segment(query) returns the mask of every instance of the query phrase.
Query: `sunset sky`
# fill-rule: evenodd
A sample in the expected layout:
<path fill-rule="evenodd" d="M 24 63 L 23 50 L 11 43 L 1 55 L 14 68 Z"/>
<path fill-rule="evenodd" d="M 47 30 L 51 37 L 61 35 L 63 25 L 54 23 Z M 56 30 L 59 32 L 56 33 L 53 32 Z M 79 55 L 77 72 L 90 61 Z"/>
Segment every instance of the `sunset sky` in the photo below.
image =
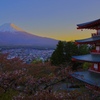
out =
<path fill-rule="evenodd" d="M 48 37 L 60 40 L 62 40 L 66 41 L 80 39 L 88 37 L 90 37 L 90 33 L 94 32 L 96 31 L 90 30 L 83 30 L 83 31 L 75 29 L 78 27 L 75 25 L 85 22 L 95 20 L 100 18 L 100 0 L 0 0 L 0 25 L 4 24 L 5 23 L 13 23 L 18 26 L 24 30 L 33 34 L 45 37 Z"/>

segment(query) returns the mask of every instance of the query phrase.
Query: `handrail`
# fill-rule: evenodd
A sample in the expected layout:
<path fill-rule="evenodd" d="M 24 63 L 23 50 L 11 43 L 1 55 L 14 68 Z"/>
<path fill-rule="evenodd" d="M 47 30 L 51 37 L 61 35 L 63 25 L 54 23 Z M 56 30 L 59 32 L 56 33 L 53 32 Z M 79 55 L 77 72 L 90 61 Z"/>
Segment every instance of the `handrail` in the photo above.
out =
<path fill-rule="evenodd" d="M 93 37 L 100 36 L 100 34 L 94 33 L 92 33 L 91 36 Z"/>
<path fill-rule="evenodd" d="M 100 53 L 100 49 L 99 51 L 97 50 L 91 50 L 92 53 Z"/>

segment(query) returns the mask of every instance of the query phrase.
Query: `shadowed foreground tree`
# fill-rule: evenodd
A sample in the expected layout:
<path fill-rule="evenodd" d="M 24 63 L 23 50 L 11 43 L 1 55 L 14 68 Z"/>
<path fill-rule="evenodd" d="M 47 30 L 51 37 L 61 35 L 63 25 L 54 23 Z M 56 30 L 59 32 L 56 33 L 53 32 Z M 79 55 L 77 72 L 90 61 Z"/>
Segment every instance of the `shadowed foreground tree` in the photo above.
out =
<path fill-rule="evenodd" d="M 33 63 L 28 65 L 23 62 L 19 59 L 17 58 L 11 59 L 7 59 L 7 56 L 2 54 L 1 56 L 0 54 L 0 62 L 2 69 L 0 69 L 0 100 L 74 100 L 97 100 L 96 98 L 98 95 L 93 94 L 92 98 L 89 94 L 90 94 L 88 90 L 84 90 L 84 92 L 82 87 L 82 91 L 78 90 L 72 91 L 67 91 L 67 87 L 63 92 L 63 90 L 59 90 L 59 91 L 53 89 L 56 85 L 57 84 L 60 82 L 62 83 L 65 79 L 66 81 L 67 82 L 74 83 L 76 82 L 73 78 L 69 76 L 69 72 L 71 72 L 71 71 L 70 67 L 62 68 L 58 66 L 51 66 L 49 62 L 43 64 L 41 63 L 36 64 Z"/>

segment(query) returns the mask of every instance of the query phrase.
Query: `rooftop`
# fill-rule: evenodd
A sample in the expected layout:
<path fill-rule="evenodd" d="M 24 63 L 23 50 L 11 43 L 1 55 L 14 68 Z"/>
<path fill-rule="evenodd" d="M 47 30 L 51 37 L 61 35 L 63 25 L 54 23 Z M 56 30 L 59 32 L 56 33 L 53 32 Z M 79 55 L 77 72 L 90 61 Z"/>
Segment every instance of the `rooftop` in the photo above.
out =
<path fill-rule="evenodd" d="M 70 75 L 73 77 L 75 77 L 75 78 L 87 83 L 92 85 L 99 86 L 100 88 L 100 74 L 95 73 L 87 71 L 84 71 L 80 72 L 76 72 Z"/>
<path fill-rule="evenodd" d="M 99 63 L 100 63 L 100 54 L 88 54 L 86 55 L 74 56 L 71 57 L 75 60 L 90 62 Z"/>
<path fill-rule="evenodd" d="M 85 43 L 91 43 L 100 42 L 100 36 L 95 36 L 97 37 L 85 38 L 87 39 L 76 40 L 75 42 L 80 44 Z"/>
<path fill-rule="evenodd" d="M 78 28 L 77 26 L 77 29 L 98 29 L 99 28 L 100 30 L 100 19 L 98 19 L 93 21 L 92 21 L 80 24 L 77 24 Z"/>

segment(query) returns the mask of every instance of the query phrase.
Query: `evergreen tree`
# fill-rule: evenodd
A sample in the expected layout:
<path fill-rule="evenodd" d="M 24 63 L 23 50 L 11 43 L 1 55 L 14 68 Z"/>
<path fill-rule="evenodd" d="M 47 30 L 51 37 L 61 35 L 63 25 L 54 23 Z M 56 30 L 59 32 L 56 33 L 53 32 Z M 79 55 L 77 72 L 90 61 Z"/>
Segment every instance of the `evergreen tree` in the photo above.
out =
<path fill-rule="evenodd" d="M 54 65 L 58 65 L 63 64 L 67 62 L 68 63 L 72 62 L 72 56 L 81 55 L 88 54 L 89 52 L 89 47 L 86 45 L 76 45 L 74 42 L 70 41 L 69 42 L 59 41 L 57 46 L 51 57 L 51 63 Z"/>
<path fill-rule="evenodd" d="M 66 42 L 66 43 L 64 47 L 65 56 L 66 62 L 71 62 L 72 57 L 73 55 L 77 55 L 78 48 L 76 44 L 75 46 L 75 43 L 71 41 L 70 42 Z"/>
<path fill-rule="evenodd" d="M 90 50 L 90 49 L 87 44 L 82 44 L 78 46 L 77 45 L 78 49 L 77 55 L 81 55 L 88 54 Z"/>
<path fill-rule="evenodd" d="M 64 52 L 64 42 L 60 41 L 59 41 L 57 46 L 51 57 L 51 63 L 55 65 L 57 65 L 61 64 L 65 61 Z"/>

